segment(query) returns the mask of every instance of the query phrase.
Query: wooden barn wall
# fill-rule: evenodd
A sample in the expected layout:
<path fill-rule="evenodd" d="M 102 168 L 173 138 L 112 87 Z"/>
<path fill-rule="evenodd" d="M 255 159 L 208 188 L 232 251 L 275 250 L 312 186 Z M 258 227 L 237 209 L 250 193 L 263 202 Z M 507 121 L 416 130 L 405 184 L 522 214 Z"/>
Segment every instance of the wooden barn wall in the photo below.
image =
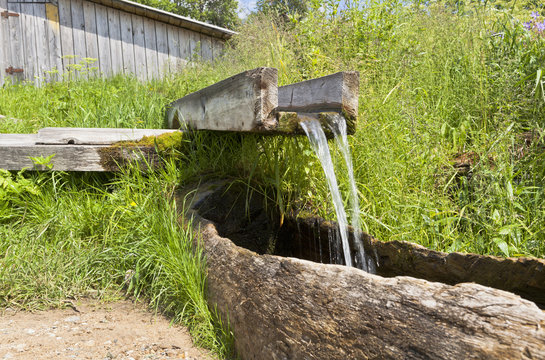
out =
<path fill-rule="evenodd" d="M 167 72 L 173 72 L 183 67 L 193 58 L 211 60 L 218 57 L 223 50 L 223 40 L 155 20 L 97 4 L 84 0 L 58 0 L 58 4 L 20 0 L 14 1 L 0 0 L 0 12 L 6 11 L 19 14 L 19 16 L 0 17 L 0 43 L 6 46 L 0 46 L 0 84 L 9 79 L 16 80 L 32 80 L 38 84 L 70 76 L 93 76 L 97 74 L 108 76 L 119 73 L 134 74 L 141 80 L 148 80 L 161 77 Z M 10 67 L 25 69 L 22 73 L 9 74 L 4 70 Z"/>

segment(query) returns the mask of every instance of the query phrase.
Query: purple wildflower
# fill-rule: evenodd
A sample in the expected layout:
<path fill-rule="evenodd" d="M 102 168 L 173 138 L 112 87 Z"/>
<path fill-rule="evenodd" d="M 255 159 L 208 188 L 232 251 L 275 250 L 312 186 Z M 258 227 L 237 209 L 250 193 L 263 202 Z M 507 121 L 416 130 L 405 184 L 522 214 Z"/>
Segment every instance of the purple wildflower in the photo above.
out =
<path fill-rule="evenodd" d="M 540 16 L 539 12 L 535 11 L 534 10 L 531 14 L 531 16 L 535 19 L 536 19 Z"/>
<path fill-rule="evenodd" d="M 530 21 L 526 22 L 523 25 L 526 30 L 531 30 L 533 26 L 533 23 Z"/>
<path fill-rule="evenodd" d="M 537 30 L 540 32 L 545 31 L 545 20 L 541 23 L 537 23 L 536 26 Z"/>

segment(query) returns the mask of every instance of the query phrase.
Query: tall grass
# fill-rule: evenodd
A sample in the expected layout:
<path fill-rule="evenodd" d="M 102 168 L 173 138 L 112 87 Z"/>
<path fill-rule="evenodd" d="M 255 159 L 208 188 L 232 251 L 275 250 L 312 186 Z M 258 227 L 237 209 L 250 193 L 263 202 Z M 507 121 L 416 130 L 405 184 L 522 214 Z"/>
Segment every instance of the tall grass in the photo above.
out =
<path fill-rule="evenodd" d="M 531 20 L 529 10 L 509 11 L 483 4 L 453 7 L 439 2 L 426 3 L 386 0 L 348 3 L 342 8 L 338 2 L 313 0 L 307 17 L 283 22 L 257 15 L 250 17 L 230 44 L 223 58 L 212 64 L 199 64 L 159 81 L 141 83 L 130 77 L 65 81 L 37 88 L 25 83 L 0 87 L 0 113 L 17 119 L 0 122 L 1 132 L 33 132 L 44 126 L 113 127 L 162 127 L 164 104 L 243 70 L 261 66 L 278 67 L 280 85 L 344 70 L 359 70 L 361 83 L 358 130 L 350 139 L 364 228 L 380 240 L 405 240 L 443 251 L 463 251 L 506 256 L 545 256 L 544 162 L 545 100 L 543 93 L 545 65 L 545 34 L 525 28 L 524 22 Z M 205 260 L 190 240 L 194 234 L 177 224 L 175 204 L 170 200 L 174 188 L 208 177 L 230 177 L 267 194 L 267 199 L 283 213 L 313 213 L 333 220 L 335 216 L 320 165 L 303 137 L 286 138 L 200 132 L 186 136 L 182 154 L 162 172 L 145 175 L 136 171 L 113 175 L 50 173 L 0 173 L 0 301 L 3 306 L 42 307 L 61 303 L 67 297 L 81 297 L 89 288 L 109 292 L 125 287 L 188 325 L 198 340 L 221 354 L 228 354 L 230 337 L 221 330 L 220 319 L 205 304 Z M 342 193 L 348 194 L 348 178 L 341 160 L 335 163 Z M 465 158 L 471 171 L 461 174 L 453 165 Z"/>

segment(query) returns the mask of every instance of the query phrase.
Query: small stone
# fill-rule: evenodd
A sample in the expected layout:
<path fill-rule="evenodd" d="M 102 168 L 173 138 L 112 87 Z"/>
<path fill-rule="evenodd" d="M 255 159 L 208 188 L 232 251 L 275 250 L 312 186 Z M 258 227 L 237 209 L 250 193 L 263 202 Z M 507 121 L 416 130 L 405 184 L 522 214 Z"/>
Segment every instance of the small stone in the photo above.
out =
<path fill-rule="evenodd" d="M 76 323 L 80 321 L 80 317 L 75 315 L 74 316 L 70 316 L 64 319 L 65 323 L 66 322 Z"/>
<path fill-rule="evenodd" d="M 85 342 L 84 345 L 88 347 L 91 347 L 95 345 L 95 341 L 93 340 L 89 340 Z"/>
<path fill-rule="evenodd" d="M 13 359 L 14 357 L 15 356 L 11 353 L 10 352 L 6 353 L 3 357 L 3 359 Z"/>
<path fill-rule="evenodd" d="M 112 341 L 108 340 L 104 342 L 103 345 L 111 345 L 112 343 Z"/>
<path fill-rule="evenodd" d="M 33 335 L 37 332 L 34 329 L 30 328 L 26 329 L 25 328 L 24 332 L 29 335 Z"/>
<path fill-rule="evenodd" d="M 26 347 L 26 344 L 24 343 L 20 343 L 22 344 L 18 344 L 13 347 L 17 352 L 24 352 Z"/>

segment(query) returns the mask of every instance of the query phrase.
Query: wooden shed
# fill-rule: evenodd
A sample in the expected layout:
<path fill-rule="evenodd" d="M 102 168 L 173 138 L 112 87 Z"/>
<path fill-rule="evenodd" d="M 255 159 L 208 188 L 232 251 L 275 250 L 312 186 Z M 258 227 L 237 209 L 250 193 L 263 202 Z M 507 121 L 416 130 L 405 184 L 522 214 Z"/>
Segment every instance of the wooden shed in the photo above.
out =
<path fill-rule="evenodd" d="M 212 60 L 221 54 L 225 40 L 234 35 L 233 31 L 126 0 L 0 0 L 0 83 L 25 80 L 40 83 L 60 79 L 64 76 L 88 76 L 95 73 L 107 76 L 119 73 L 134 74 L 142 81 L 160 77 L 168 71 L 174 71 L 184 66 L 192 59 Z"/>

